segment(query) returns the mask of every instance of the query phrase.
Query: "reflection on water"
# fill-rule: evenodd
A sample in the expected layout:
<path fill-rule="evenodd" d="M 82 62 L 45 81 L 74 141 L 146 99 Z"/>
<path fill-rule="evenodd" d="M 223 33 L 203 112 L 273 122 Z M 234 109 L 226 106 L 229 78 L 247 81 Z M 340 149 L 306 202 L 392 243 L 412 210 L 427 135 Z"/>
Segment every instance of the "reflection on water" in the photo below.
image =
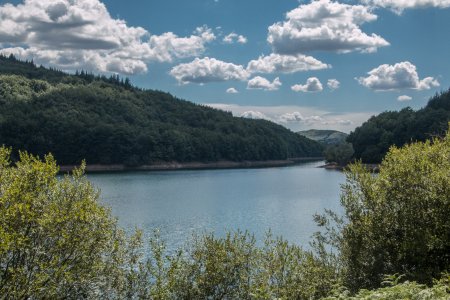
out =
<path fill-rule="evenodd" d="M 101 200 L 111 207 L 114 215 L 118 217 L 120 224 L 128 229 L 138 227 L 150 232 L 159 227 L 162 237 L 167 241 L 169 249 L 181 246 L 194 233 L 213 232 L 217 235 L 222 235 L 228 230 L 250 230 L 260 241 L 270 228 L 274 235 L 281 235 L 289 241 L 307 247 L 311 236 L 317 229 L 312 218 L 313 214 L 327 208 L 340 211 L 339 202 L 340 184 L 344 182 L 344 174 L 316 167 L 323 162 L 310 162 L 289 167 L 257 169 L 204 170 L 186 171 L 140 172 L 89 174 L 88 178 L 101 190 Z"/>

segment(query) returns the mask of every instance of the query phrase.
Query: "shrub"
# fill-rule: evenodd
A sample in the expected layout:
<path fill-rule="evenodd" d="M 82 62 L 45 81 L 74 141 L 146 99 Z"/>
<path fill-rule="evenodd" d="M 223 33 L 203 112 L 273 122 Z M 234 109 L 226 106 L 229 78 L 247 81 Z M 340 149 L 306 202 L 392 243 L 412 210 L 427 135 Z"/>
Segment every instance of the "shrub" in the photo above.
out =
<path fill-rule="evenodd" d="M 44 162 L 26 153 L 20 153 L 20 160 L 13 167 L 9 160 L 10 150 L 0 147 L 0 293 L 1 297 L 8 299 L 49 298 L 83 298 L 95 289 L 99 282 L 103 281 L 104 270 L 108 268 L 108 261 L 113 255 L 114 246 L 120 233 L 116 226 L 115 220 L 111 218 L 109 211 L 97 203 L 98 194 L 88 181 L 82 176 L 84 166 L 74 172 L 73 177 L 66 176 L 60 180 L 56 177 L 58 169 L 52 156 L 46 156 Z"/>
<path fill-rule="evenodd" d="M 373 175 L 359 163 L 352 165 L 346 175 L 347 181 L 342 187 L 341 201 L 346 214 L 343 219 L 330 212 L 327 216 L 317 216 L 320 225 L 330 226 L 332 220 L 336 221 L 337 227 L 327 231 L 328 236 L 319 236 L 318 243 L 327 242 L 339 250 L 341 267 L 344 283 L 353 293 L 361 288 L 379 288 L 385 274 L 404 274 L 408 280 L 429 284 L 443 272 L 449 271 L 450 266 L 450 130 L 445 138 L 411 144 L 400 148 L 392 147 L 380 166 L 380 171 L 377 176 Z"/>
<path fill-rule="evenodd" d="M 336 290 L 333 295 L 325 298 L 323 300 L 393 300 L 401 299 L 420 300 L 445 300 L 449 299 L 450 289 L 450 279 L 447 274 L 445 279 L 445 277 L 440 280 L 435 282 L 431 287 L 413 282 L 405 282 L 400 284 L 396 280 L 392 281 L 390 280 L 394 277 L 390 276 L 388 281 L 385 281 L 386 287 L 381 288 L 374 290 L 366 290 L 364 289 L 358 292 L 355 296 L 351 296 L 349 292 L 346 289 Z"/>

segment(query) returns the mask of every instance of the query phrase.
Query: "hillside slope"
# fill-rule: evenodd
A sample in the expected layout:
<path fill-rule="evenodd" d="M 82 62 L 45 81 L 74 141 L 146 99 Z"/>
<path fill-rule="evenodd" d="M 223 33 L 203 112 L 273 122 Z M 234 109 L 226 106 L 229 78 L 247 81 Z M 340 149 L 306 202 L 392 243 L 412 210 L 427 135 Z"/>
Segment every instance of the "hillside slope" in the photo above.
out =
<path fill-rule="evenodd" d="M 400 147 L 407 143 L 415 141 L 423 141 L 435 137 L 445 135 L 450 119 L 450 89 L 431 98 L 426 106 L 419 110 L 415 111 L 410 108 L 406 108 L 399 111 L 388 111 L 372 117 L 351 133 L 347 139 L 348 142 L 352 143 L 355 151 L 354 157 L 368 163 L 379 163 L 392 145 Z"/>
<path fill-rule="evenodd" d="M 60 71 L 37 67 L 31 62 L 21 62 L 12 57 L 0 57 L 0 143 L 18 149 L 41 155 L 52 152 L 60 164 L 77 164 L 85 158 L 88 164 L 122 164 L 133 166 L 172 161 L 183 162 L 205 162 L 225 160 L 234 161 L 253 160 L 257 161 L 286 159 L 288 157 L 302 157 L 321 156 L 322 146 L 318 143 L 300 136 L 281 126 L 265 120 L 253 120 L 235 117 L 229 113 L 178 99 L 170 94 L 158 91 L 140 89 L 132 86 L 128 80 L 122 80 L 115 76 L 110 77 L 96 76 L 82 72 L 74 75 L 66 74 Z"/>
<path fill-rule="evenodd" d="M 312 140 L 317 141 L 326 145 L 331 145 L 340 144 L 344 142 L 345 142 L 346 138 L 347 138 L 348 134 L 338 131 L 334 130 L 325 130 L 312 129 L 303 131 L 296 132 L 299 134 L 303 136 Z"/>

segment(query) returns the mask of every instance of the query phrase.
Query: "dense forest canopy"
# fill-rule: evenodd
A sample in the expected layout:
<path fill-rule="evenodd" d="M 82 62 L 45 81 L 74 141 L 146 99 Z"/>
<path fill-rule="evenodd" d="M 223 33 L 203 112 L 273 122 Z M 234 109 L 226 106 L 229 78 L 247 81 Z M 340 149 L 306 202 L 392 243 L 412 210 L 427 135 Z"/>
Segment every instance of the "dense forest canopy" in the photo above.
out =
<path fill-rule="evenodd" d="M 424 141 L 436 136 L 443 136 L 447 130 L 450 119 L 450 88 L 449 90 L 436 95 L 430 99 L 427 105 L 422 109 L 415 111 L 410 108 L 405 108 L 400 111 L 388 111 L 372 117 L 349 135 L 347 141 L 353 144 L 355 158 L 362 159 L 363 162 L 370 163 L 379 163 L 388 151 L 390 147 L 394 145 L 398 147 L 414 141 Z"/>
<path fill-rule="evenodd" d="M 318 143 L 300 136 L 281 126 L 265 120 L 253 120 L 235 117 L 230 113 L 178 99 L 167 93 L 151 90 L 145 90 L 132 86 L 128 79 L 121 79 L 117 76 L 97 76 L 82 71 L 71 75 L 60 71 L 37 66 L 32 62 L 24 62 L 11 57 L 0 56 L 0 144 L 11 146 L 16 150 L 26 150 L 34 154 L 43 155 L 51 151 L 60 164 L 78 164 L 85 158 L 89 164 L 122 164 L 133 166 L 169 161 L 181 162 L 231 160 L 231 161 L 284 159 L 292 157 L 302 157 L 321 156 L 322 146 Z"/>

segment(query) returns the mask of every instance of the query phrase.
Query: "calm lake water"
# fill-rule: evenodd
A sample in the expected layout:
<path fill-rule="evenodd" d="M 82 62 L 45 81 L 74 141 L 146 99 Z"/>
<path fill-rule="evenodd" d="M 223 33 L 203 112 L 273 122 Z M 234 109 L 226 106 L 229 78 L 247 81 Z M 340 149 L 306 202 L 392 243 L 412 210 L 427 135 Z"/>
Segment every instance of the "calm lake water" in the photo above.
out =
<path fill-rule="evenodd" d="M 111 207 L 113 214 L 117 216 L 120 224 L 129 229 L 136 226 L 150 232 L 155 228 L 159 228 L 162 237 L 166 240 L 169 249 L 174 249 L 183 245 L 193 233 L 212 232 L 220 237 L 228 230 L 250 230 L 260 242 L 270 228 L 275 236 L 281 235 L 289 241 L 307 247 L 311 236 L 317 229 L 312 217 L 314 213 L 321 212 L 326 208 L 341 211 L 339 203 L 340 184 L 345 180 L 343 173 L 316 167 L 324 162 L 310 162 L 288 167 L 256 169 L 203 170 L 185 171 L 139 172 L 89 174 L 88 178 L 101 190 L 102 201 Z"/>

